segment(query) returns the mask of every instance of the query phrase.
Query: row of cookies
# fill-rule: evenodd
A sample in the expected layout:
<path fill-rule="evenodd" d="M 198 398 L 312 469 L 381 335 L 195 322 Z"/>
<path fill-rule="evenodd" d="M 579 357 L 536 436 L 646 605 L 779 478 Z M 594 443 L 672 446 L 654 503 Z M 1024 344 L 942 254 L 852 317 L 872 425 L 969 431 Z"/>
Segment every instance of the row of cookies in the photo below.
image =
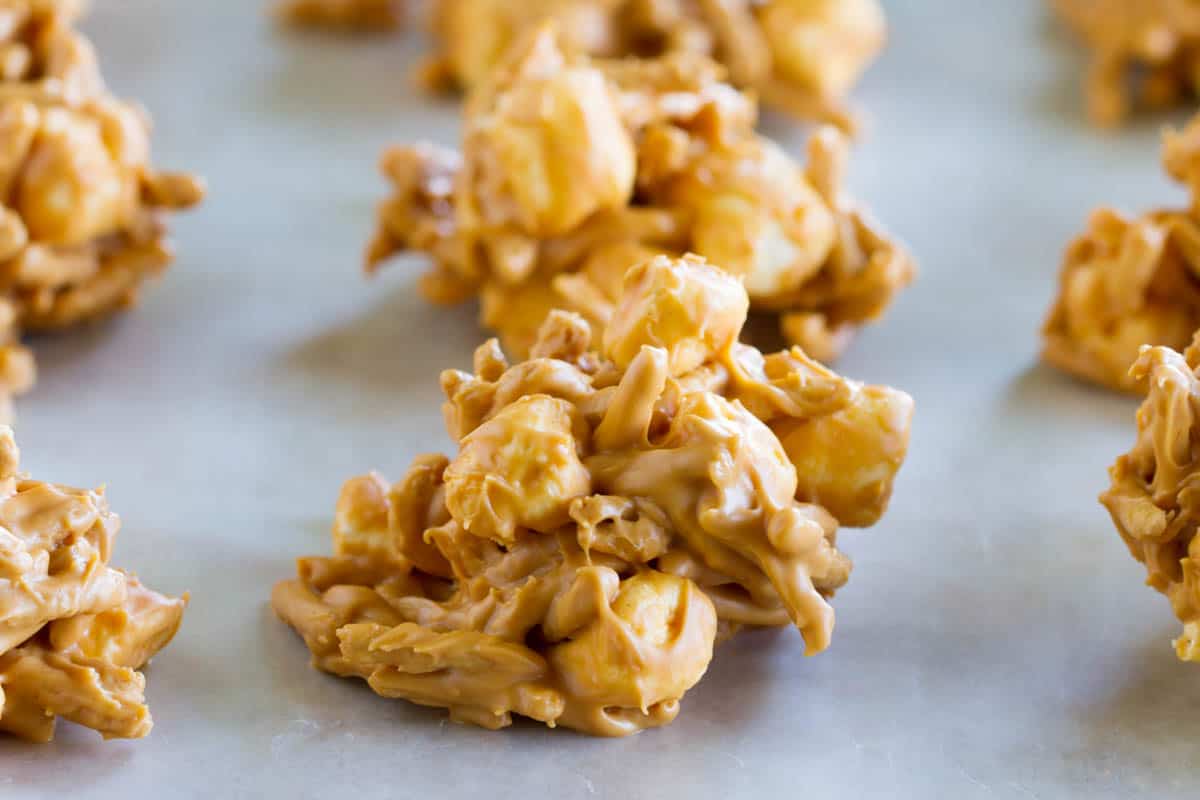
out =
<path fill-rule="evenodd" d="M 848 381 L 819 363 L 837 358 L 861 325 L 877 319 L 915 275 L 913 259 L 845 191 L 848 140 L 835 125 L 815 130 L 804 164 L 759 132 L 756 94 L 777 105 L 788 60 L 757 44 L 750 49 L 778 59 L 773 77 L 746 78 L 726 40 L 752 21 L 759 37 L 823 25 L 829 52 L 811 51 L 813 61 L 847 81 L 797 111 L 849 125 L 839 97 L 877 44 L 856 52 L 851 42 L 882 41 L 882 19 L 874 3 L 558 3 L 554 14 L 513 3 L 438 3 L 439 74 L 465 90 L 460 150 L 423 143 L 390 148 L 381 167 L 391 186 L 365 257 L 372 270 L 397 253 L 422 252 L 431 266 L 418 285 L 429 302 L 451 304 L 478 297 L 482 325 L 499 335 L 476 350 L 472 372 L 443 371 L 444 421 L 458 453 L 419 455 L 397 483 L 373 473 L 347 481 L 337 503 L 331 556 L 300 558 L 296 577 L 277 584 L 271 598 L 277 614 L 303 637 L 319 670 L 364 680 L 378 694 L 447 709 L 453 719 L 493 729 L 510 725 L 515 714 L 596 735 L 621 736 L 670 722 L 713 658 L 745 626 L 794 626 L 815 655 L 833 640 L 833 595 L 849 578 L 852 562 L 836 545 L 840 528 L 873 526 L 883 515 L 908 446 L 914 402 L 900 390 Z M 769 354 L 741 341 L 750 313 L 768 321 L 789 347 Z M 287 7 L 300 15 L 349 5 L 300 2 Z M 855 39 L 859 12 L 879 34 Z"/>
<path fill-rule="evenodd" d="M 1180 659 L 1200 662 L 1200 540 L 1195 536 L 1200 509 L 1192 504 L 1191 477 L 1200 467 L 1194 442 L 1200 431 L 1200 282 L 1200 120 L 1198 116 L 1183 131 L 1165 133 L 1162 157 L 1167 173 L 1190 190 L 1189 204 L 1178 208 L 1159 208 L 1131 217 L 1106 207 L 1093 212 L 1085 232 L 1067 247 L 1059 279 L 1059 291 L 1043 328 L 1044 360 L 1080 378 L 1112 389 L 1147 395 L 1137 415 L 1138 434 L 1134 447 L 1110 468 L 1111 487 L 1100 497 L 1133 556 L 1147 567 L 1148 584 L 1167 595 L 1186 630 L 1174 643 Z"/>
<path fill-rule="evenodd" d="M 1106 206 L 1094 211 L 1083 234 L 1069 244 L 1061 268 L 1058 293 L 1043 328 L 1045 360 L 1082 379 L 1114 389 L 1146 395 L 1136 417 L 1137 435 L 1134 446 L 1109 468 L 1111 486 L 1099 497 L 1132 555 L 1147 568 L 1147 584 L 1166 595 L 1184 630 L 1173 643 L 1179 659 L 1200 662 L 1200 540 L 1195 536 L 1200 514 L 1190 488 L 1199 465 L 1193 442 L 1200 430 L 1200 268 L 1200 116 L 1181 130 L 1164 133 L 1161 161 L 1168 175 L 1188 190 L 1188 203 L 1180 207 L 1160 207 L 1131 217 Z M 1133 109 L 1168 107 L 1195 100 L 1200 59 L 1200 10 L 1192 4 L 1170 0 L 1052 0 L 1059 15 L 1093 51 L 1086 82 L 1089 115 L 1098 125 L 1113 126 L 1125 120 Z"/>
<path fill-rule="evenodd" d="M 11 397 L 31 388 L 35 362 L 20 333 L 71 329 L 133 305 L 145 280 L 162 272 L 173 258 L 166 225 L 166 213 L 199 203 L 205 187 L 194 175 L 156 171 L 149 161 L 150 122 L 145 110 L 110 93 L 103 82 L 93 47 L 75 27 L 83 9 L 75 0 L 11 0 L 0 5 L 0 361 L 0 413 L 8 416 Z M 33 479 L 19 471 L 18 452 L 11 427 L 0 426 L 0 731 L 36 741 L 50 741 L 59 717 L 93 728 L 107 737 L 141 737 L 152 728 L 140 667 L 169 642 L 180 625 L 187 598 L 170 598 L 144 587 L 133 574 L 110 566 L 119 522 L 101 490 L 90 491 Z"/>
<path fill-rule="evenodd" d="M 598 11 L 600 4 L 557 4 L 497 28 L 512 33 L 536 17 L 557 17 L 558 25 L 527 31 L 497 64 L 495 38 L 482 44 L 454 25 L 455 13 L 481 13 L 488 4 L 444 3 L 434 27 L 445 52 L 433 72 L 467 88 L 462 152 L 426 145 L 393 148 L 382 160 L 394 194 L 380 209 L 380 226 L 366 256 L 370 268 L 397 251 L 415 250 L 428 254 L 434 266 L 421 282 L 424 294 L 435 303 L 479 296 L 483 326 L 496 330 L 506 350 L 523 357 L 559 335 L 566 310 L 588 342 L 616 323 L 627 268 L 660 254 L 699 253 L 741 279 L 754 310 L 777 316 L 784 336 L 812 357 L 835 359 L 856 326 L 878 316 L 914 272 L 905 252 L 867 220 L 840 188 L 846 145 L 831 129 L 813 135 L 804 169 L 756 132 L 752 101 L 686 47 L 651 48 L 649 59 L 613 58 L 612 36 L 588 39 L 597 29 L 572 14 Z M 1150 570 L 1150 583 L 1168 595 L 1186 627 L 1176 646 L 1181 658 L 1199 659 L 1200 580 L 1188 554 L 1195 535 L 1181 474 L 1156 468 L 1159 458 L 1188 464 L 1189 410 L 1180 398 L 1194 383 L 1200 347 L 1183 356 L 1160 348 L 1138 355 L 1147 344 L 1183 348 L 1200 325 L 1194 267 L 1200 248 L 1193 231 L 1194 209 L 1156 211 L 1131 221 L 1108 209 L 1095 213 L 1086 233 L 1066 250 L 1060 290 L 1044 328 L 1046 360 L 1081 377 L 1123 389 L 1150 388 L 1151 396 L 1139 417 L 1139 444 L 1112 469 L 1114 488 L 1103 497 L 1132 552 Z M 1140 95 L 1128 88 L 1127 70 L 1150 64 L 1143 95 L 1162 104 L 1190 92 L 1191 29 L 1178 4 L 1110 3 L 1085 12 L 1069 1 L 1057 9 L 1098 51 L 1089 87 L 1092 114 L 1101 123 L 1117 122 Z M 1166 139 L 1164 159 L 1172 177 L 1195 187 L 1200 122 Z M 424 698 L 489 726 L 507 724 L 508 709 L 494 717 Z M 309 600 L 331 587 L 305 581 L 302 570 Z"/>
<path fill-rule="evenodd" d="M 754 90 L 767 105 L 803 119 L 833 122 L 849 128 L 854 121 L 843 100 L 864 69 L 878 53 L 887 37 L 884 15 L 876 0 L 533 0 L 516 4 L 502 0 L 432 0 L 428 28 L 435 53 L 422 69 L 421 80 L 431 87 L 469 89 L 485 79 L 520 33 L 548 18 L 556 20 L 568 31 L 575 49 L 597 56 L 654 56 L 682 52 L 701 53 L 725 65 L 735 86 Z M 1196 67 L 1200 59 L 1200 11 L 1186 0 L 1048 0 L 1056 15 L 1092 51 L 1084 83 L 1088 114 L 1097 125 L 1117 126 L 1135 109 L 1169 107 L 1194 99 L 1200 89 Z M 275 10 L 290 25 L 360 31 L 389 31 L 416 15 L 417 3 L 407 0 L 282 0 Z"/>
<path fill-rule="evenodd" d="M 302 559 L 300 580 L 276 588 L 275 608 L 306 637 L 321 667 L 366 678 L 381 692 L 450 707 L 455 717 L 496 728 L 513 711 L 598 734 L 619 735 L 668 721 L 710 660 L 714 643 L 745 625 L 797 625 L 814 653 L 827 647 L 832 629 L 831 595 L 848 577 L 849 561 L 833 545 L 839 525 L 870 525 L 882 514 L 907 446 L 911 401 L 902 393 L 843 380 L 795 349 L 768 356 L 736 342 L 751 303 L 779 316 L 783 333 L 832 358 L 860 322 L 876 317 L 913 273 L 910 259 L 843 196 L 844 140 L 831 129 L 816 137 L 805 169 L 755 131 L 756 108 L 697 47 L 675 47 L 656 60 L 592 59 L 560 28 L 534 28 L 472 93 L 480 112 L 467 163 L 500 162 L 483 187 L 452 174 L 454 157 L 420 148 L 398 151 L 385 159 L 399 194 L 418 192 L 421 204 L 383 215 L 372 261 L 423 240 L 401 233 L 405 224 L 443 237 L 429 246 L 445 253 L 491 247 L 482 263 L 448 257 L 424 283 L 436 300 L 509 292 L 506 343 L 521 360 L 510 368 L 494 342 L 480 348 L 474 375 L 446 373 L 449 430 L 462 444 L 457 460 L 420 456 L 406 479 L 389 490 L 377 477 L 350 482 L 339 505 L 335 559 Z M 20 319 L 32 328 L 86 321 L 132 302 L 142 278 L 169 260 L 160 208 L 190 206 L 203 194 L 198 180 L 149 170 L 146 120 L 104 90 L 89 44 L 74 28 L 77 3 L 28 1 L 13 12 L 12 75 L 24 83 L 14 120 L 54 108 L 52 124 L 10 134 L 14 158 L 12 236 L 24 248 L 20 263 L 58 265 L 62 296 L 41 296 Z M 47 741 L 59 716 L 119 737 L 141 737 L 151 728 L 138 669 L 174 635 L 186 602 L 157 595 L 109 564 L 117 523 L 100 494 L 30 481 L 18 474 L 12 433 L 4 433 L 11 456 L 3 589 L 0 730 Z M 587 318 L 537 294 L 552 272 L 590 292 Z M 722 272 L 693 257 L 675 258 L 693 249 L 729 262 Z M 438 199 L 439 186 L 463 186 L 461 207 Z M 530 155 L 543 158 L 544 185 L 529 183 Z M 852 454 L 832 445 L 848 432 L 862 442 Z M 675 465 L 675 478 L 636 464 Z M 43 59 L 22 65 L 18 55 L 25 46 Z M 519 152 L 542 139 L 543 153 Z M 620 329 L 623 340 L 599 342 Z"/>
<path fill-rule="evenodd" d="M 912 402 L 902 391 L 845 380 L 817 362 L 836 358 L 858 326 L 877 317 L 914 274 L 912 260 L 844 193 L 845 138 L 832 127 L 813 134 L 804 166 L 759 133 L 752 87 L 769 103 L 849 127 L 839 91 L 789 105 L 766 85 L 791 75 L 778 51 L 766 73 L 740 72 L 727 21 L 704 15 L 738 4 L 577 4 L 593 23 L 497 24 L 512 36 L 487 46 L 444 32 L 445 54 L 428 73 L 468 87 L 461 153 L 426 145 L 394 148 L 382 160 L 393 189 L 366 257 L 372 267 L 400 250 L 424 251 L 433 263 L 421 289 L 435 303 L 479 297 L 483 324 L 501 335 L 478 349 L 471 372 L 443 372 L 446 423 L 458 454 L 419 456 L 395 485 L 373 474 L 348 481 L 337 504 L 333 556 L 300 559 L 297 578 L 277 584 L 271 598 L 277 613 L 303 636 L 319 669 L 365 680 L 379 694 L 447 708 L 455 719 L 497 729 L 518 715 L 599 735 L 623 735 L 670 722 L 722 643 L 744 626 L 796 626 L 813 654 L 831 643 L 834 594 L 852 570 L 835 534 L 879 521 L 907 449 Z M 30 0 L 12 12 L 9 59 L 14 91 L 3 140 L 13 152 L 5 223 L 12 243 L 10 363 L 30 362 L 15 330 L 70 326 L 130 304 L 141 281 L 170 261 L 160 211 L 197 202 L 203 189 L 194 179 L 149 170 L 145 120 L 104 91 L 86 41 L 74 29 L 76 4 Z M 1045 329 L 1047 359 L 1084 377 L 1129 390 L 1148 388 L 1136 446 L 1112 469 L 1113 487 L 1103 498 L 1128 545 L 1184 622 L 1179 657 L 1200 661 L 1200 572 L 1190 496 L 1200 345 L 1180 355 L 1196 328 L 1193 208 L 1130 219 L 1103 210 L 1067 252 L 1059 297 Z M 109 564 L 117 522 L 101 494 L 24 479 L 10 430 L 0 431 L 0 730 L 46 741 L 58 715 L 113 736 L 143 736 L 150 728 L 139 669 L 177 630 L 186 602 L 153 593 Z M 1165 160 L 1170 174 L 1193 187 L 1200 122 L 1166 139 Z M 768 354 L 738 341 L 750 311 L 776 319 L 791 348 Z M 670 23 L 635 48 L 625 12 L 633 6 Z M 356 13 L 354 2 L 293 3 L 295 14 Z M 761 23 L 763 5 L 746 5 L 743 21 Z M 452 26 L 456 4 L 444 3 L 440 25 Z"/>

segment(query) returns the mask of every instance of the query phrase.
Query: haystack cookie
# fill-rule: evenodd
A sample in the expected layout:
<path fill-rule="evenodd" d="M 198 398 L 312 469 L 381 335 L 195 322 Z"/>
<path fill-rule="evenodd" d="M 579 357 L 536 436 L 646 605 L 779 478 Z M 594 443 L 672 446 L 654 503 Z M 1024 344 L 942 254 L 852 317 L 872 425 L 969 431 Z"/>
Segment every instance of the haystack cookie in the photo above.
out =
<path fill-rule="evenodd" d="M 697 253 L 745 281 L 753 309 L 776 316 L 784 336 L 821 361 L 836 358 L 859 326 L 880 316 L 916 271 L 905 249 L 876 225 L 844 192 L 847 144 L 833 128 L 820 129 L 810 140 L 806 166 L 755 131 L 756 107 L 751 98 L 720 79 L 720 67 L 702 56 L 681 55 L 662 60 L 600 63 L 570 55 L 554 26 L 542 26 L 527 37 L 510 59 L 468 97 L 462 153 L 428 145 L 391 148 L 383 157 L 383 171 L 393 184 L 393 195 L 379 208 L 379 227 L 366 256 L 371 268 L 398 251 L 427 252 L 433 263 L 421 289 L 432 302 L 449 303 L 480 296 L 483 325 L 498 332 L 506 351 L 524 357 L 551 309 L 566 308 L 586 317 L 596 337 L 613 314 L 622 276 L 629 264 L 656 254 Z"/>
<path fill-rule="evenodd" d="M 1134 110 L 1141 107 L 1164 108 L 1195 99 L 1200 65 L 1200 7 L 1184 0 L 1051 0 L 1058 14 L 1080 37 L 1092 51 L 1085 87 L 1089 115 L 1096 124 L 1106 126 L 1118 125 Z"/>
<path fill-rule="evenodd" d="M 832 123 L 848 131 L 855 121 L 844 100 L 886 41 L 886 20 L 877 0 L 699 0 L 690 3 L 673 0 L 527 0 L 518 4 L 504 0 L 434 0 L 432 33 L 440 51 L 427 66 L 426 77 L 434 84 L 470 89 L 482 85 L 505 59 L 509 48 L 537 25 L 553 20 L 561 29 L 564 43 L 571 51 L 602 57 L 660 57 L 675 54 L 703 55 L 721 62 L 735 86 L 755 92 L 768 107 L 805 119 Z"/>
<path fill-rule="evenodd" d="M 1119 390 L 1139 391 L 1138 376 L 1129 371 L 1142 345 L 1162 345 L 1181 351 L 1200 327 L 1200 116 L 1181 132 L 1168 132 L 1164 137 L 1163 162 L 1168 174 L 1188 188 L 1193 198 L 1188 208 L 1154 210 L 1132 218 L 1103 207 L 1092 214 L 1087 231 L 1068 246 L 1061 270 L 1059 292 L 1043 328 L 1045 360 L 1081 378 Z"/>
<path fill-rule="evenodd" d="M 169 598 L 144 587 L 134 575 L 109 566 L 120 519 L 110 511 L 103 490 L 90 491 L 32 480 L 18 472 L 18 452 L 11 429 L 0 426 L 0 731 L 40 743 L 52 740 L 57 717 L 97 730 L 106 738 L 141 738 L 149 733 L 153 724 L 144 697 L 145 678 L 139 670 L 173 638 L 181 622 L 187 598 Z"/>
<path fill-rule="evenodd" d="M 828 647 L 834 627 L 833 595 L 848 579 L 852 563 L 835 545 L 839 526 L 871 526 L 884 513 L 908 444 L 913 401 L 901 391 L 843 380 L 796 348 L 769 355 L 737 342 L 751 300 L 739 280 L 699 259 L 657 256 L 628 269 L 601 340 L 581 315 L 556 310 L 545 318 L 528 359 L 510 363 L 494 339 L 477 349 L 473 372 L 443 372 L 446 429 L 459 444 L 457 456 L 421 455 L 395 485 L 372 473 L 344 485 L 333 527 L 334 555 L 300 559 L 298 577 L 276 585 L 272 598 L 275 611 L 303 637 L 319 670 L 364 679 L 378 694 L 449 709 L 452 718 L 494 729 L 510 725 L 513 713 L 597 735 L 620 736 L 669 722 L 708 666 L 716 643 L 744 626 L 796 626 L 812 655 Z"/>
<path fill-rule="evenodd" d="M 42 0 L 13 0 L 0 11 L 0 185 L 5 202 L 0 207 L 0 404 L 6 412 L 9 397 L 28 388 L 33 380 L 33 360 L 18 343 L 20 330 L 57 330 L 111 314 L 135 303 L 144 280 L 162 272 L 173 259 L 164 217 L 168 211 L 190 207 L 202 199 L 205 187 L 196 176 L 156 171 L 149 164 L 149 121 L 143 109 L 112 97 L 103 84 L 91 44 L 71 27 L 80 4 Z"/>

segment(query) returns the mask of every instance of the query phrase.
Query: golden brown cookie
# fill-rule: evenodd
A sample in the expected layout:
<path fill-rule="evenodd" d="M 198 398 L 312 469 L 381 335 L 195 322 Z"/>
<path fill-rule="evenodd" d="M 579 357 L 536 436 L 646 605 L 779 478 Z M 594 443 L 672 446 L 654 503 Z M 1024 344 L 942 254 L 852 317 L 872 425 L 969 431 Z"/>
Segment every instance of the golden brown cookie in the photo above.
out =
<path fill-rule="evenodd" d="M 413 250 L 429 254 L 433 265 L 421 288 L 432 302 L 456 302 L 478 294 L 483 325 L 497 331 L 509 353 L 526 356 L 550 310 L 563 307 L 585 316 L 597 337 L 611 315 L 621 277 L 632 262 L 654 254 L 697 253 L 742 279 L 754 309 L 777 317 L 782 334 L 822 361 L 836 357 L 859 326 L 882 315 L 897 291 L 912 280 L 915 267 L 902 246 L 879 229 L 843 190 L 847 145 L 838 132 L 826 127 L 812 136 L 805 166 L 755 131 L 756 107 L 750 98 L 719 79 L 720 69 L 706 58 L 689 55 L 601 64 L 569 53 L 552 25 L 534 30 L 501 66 L 467 98 L 462 154 L 428 145 L 393 148 L 383 156 L 383 170 L 394 192 L 379 208 L 379 227 L 366 256 L 372 268 L 396 252 Z"/>
<path fill-rule="evenodd" d="M 1144 347 L 1131 370 L 1133 380 L 1146 387 L 1146 398 L 1137 414 L 1137 440 L 1128 454 L 1120 455 L 1109 471 L 1112 485 L 1100 498 L 1133 556 L 1147 568 L 1147 584 L 1166 595 L 1184 630 L 1174 644 L 1179 659 L 1200 662 L 1200 538 L 1195 534 L 1200 517 L 1200 492 L 1193 494 L 1193 484 L 1200 488 L 1200 465 L 1193 442 L 1200 425 L 1200 339 L 1195 340 L 1183 355 L 1167 347 Z"/>
<path fill-rule="evenodd" d="M 494 339 L 477 349 L 472 372 L 443 372 L 446 430 L 459 444 L 456 456 L 421 455 L 395 485 L 372 473 L 345 483 L 335 515 L 333 556 L 300 559 L 298 578 L 278 583 L 271 599 L 278 614 L 302 635 L 319 670 L 365 679 L 378 694 L 449 709 L 452 718 L 492 728 L 507 726 L 513 713 L 597 735 L 618 736 L 670 722 L 712 659 L 714 644 L 744 626 L 796 626 L 812 654 L 828 647 L 835 619 L 830 599 L 849 577 L 851 561 L 835 547 L 839 525 L 870 526 L 882 516 L 907 448 L 913 401 L 897 389 L 867 386 L 839 377 L 795 348 L 768 356 L 737 341 L 750 301 L 741 281 L 699 259 L 656 256 L 627 270 L 601 341 L 580 314 L 556 310 L 546 316 L 527 359 L 509 363 Z"/>
<path fill-rule="evenodd" d="M 1192 194 L 1191 208 L 1154 210 L 1133 218 L 1106 207 L 1093 212 L 1087 231 L 1068 246 L 1061 269 L 1058 294 L 1043 328 L 1044 358 L 1056 366 L 1086 380 L 1125 391 L 1138 391 L 1138 378 L 1129 371 L 1142 345 L 1160 345 L 1181 351 L 1200 327 L 1200 208 L 1196 201 L 1200 180 L 1200 117 L 1181 132 L 1168 132 L 1164 137 L 1163 162 L 1169 175 L 1189 188 Z"/>
<path fill-rule="evenodd" d="M 53 739 L 57 717 L 92 728 L 107 738 L 142 738 L 153 726 L 144 696 L 145 679 L 139 670 L 172 639 L 180 625 L 188 597 L 169 598 L 144 587 L 133 575 L 109 566 L 120 519 L 110 511 L 102 490 L 92 491 L 32 480 L 17 472 L 19 457 L 11 429 L 0 425 L 0 731 L 43 743 Z"/>
<path fill-rule="evenodd" d="M 757 93 L 767 106 L 801 118 L 831 123 L 849 131 L 855 120 L 845 105 L 845 97 L 885 44 L 887 23 L 877 0 L 569 0 L 434 0 L 432 33 L 439 51 L 425 68 L 429 82 L 471 90 L 486 82 L 514 44 L 540 24 L 551 21 L 560 29 L 564 46 L 573 52 L 608 58 L 621 57 L 655 58 L 672 55 L 698 55 L 721 62 L 734 86 Z"/>

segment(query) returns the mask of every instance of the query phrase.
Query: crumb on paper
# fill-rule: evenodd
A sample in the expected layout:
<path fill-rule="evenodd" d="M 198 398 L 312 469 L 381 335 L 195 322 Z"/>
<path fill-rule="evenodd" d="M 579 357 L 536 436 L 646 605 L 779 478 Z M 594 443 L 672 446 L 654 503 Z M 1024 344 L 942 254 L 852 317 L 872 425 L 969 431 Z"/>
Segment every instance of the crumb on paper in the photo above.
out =
<path fill-rule="evenodd" d="M 355 32 L 391 31 L 400 27 L 404 20 L 405 0 L 283 0 L 275 7 L 275 13 L 284 24 L 296 27 L 330 29 Z"/>

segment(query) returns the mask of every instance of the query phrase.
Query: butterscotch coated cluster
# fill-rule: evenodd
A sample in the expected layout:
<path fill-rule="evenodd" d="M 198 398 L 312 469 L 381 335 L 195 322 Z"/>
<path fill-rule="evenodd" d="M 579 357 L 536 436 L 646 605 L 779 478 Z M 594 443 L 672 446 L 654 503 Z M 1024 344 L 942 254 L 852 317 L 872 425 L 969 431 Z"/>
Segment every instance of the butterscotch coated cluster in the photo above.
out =
<path fill-rule="evenodd" d="M 1096 124 L 1109 126 L 1121 123 L 1136 107 L 1165 108 L 1195 97 L 1200 82 L 1200 6 L 1192 0 L 1052 0 L 1052 4 L 1066 24 L 1075 31 L 1093 52 L 1085 83 L 1089 114 Z"/>
<path fill-rule="evenodd" d="M 563 30 L 564 42 L 571 50 L 601 57 L 658 57 L 674 54 L 701 55 L 721 62 L 735 86 L 755 91 L 768 106 L 801 118 L 831 122 L 849 130 L 855 124 L 843 100 L 886 42 L 886 22 L 878 0 L 524 0 L 434 0 L 432 30 L 440 53 L 433 59 L 427 74 L 433 81 L 470 89 L 484 84 L 514 43 L 539 24 L 552 19 Z"/>
<path fill-rule="evenodd" d="M 30 387 L 34 370 L 31 356 L 19 343 L 19 331 L 59 329 L 109 314 L 134 303 L 143 280 L 164 270 L 172 257 L 163 217 L 165 211 L 189 207 L 203 198 L 203 186 L 195 176 L 155 171 L 149 164 L 149 122 L 143 109 L 115 98 L 104 87 L 91 45 L 73 28 L 81 3 L 49 0 L 11 0 L 0 5 L 0 211 L 0 401 Z"/>
<path fill-rule="evenodd" d="M 283 23 L 298 27 L 326 28 L 349 31 L 385 31 L 397 29 L 404 20 L 405 0 L 283 0 L 275 9 L 277 15 Z"/>
<path fill-rule="evenodd" d="M 1195 535 L 1200 518 L 1200 460 L 1193 442 L 1200 431 L 1200 336 L 1182 354 L 1168 347 L 1144 347 L 1130 373 L 1147 387 L 1147 396 L 1137 415 L 1138 438 L 1130 452 L 1119 457 L 1109 471 L 1113 486 L 1100 497 L 1132 555 L 1147 568 L 1147 584 L 1166 595 L 1184 628 L 1174 643 L 1179 659 L 1200 662 L 1200 538 Z"/>
<path fill-rule="evenodd" d="M 108 738 L 141 738 L 153 725 L 144 697 L 145 677 L 138 671 L 171 640 L 180 625 L 187 598 L 168 598 L 142 586 L 135 576 L 109 566 L 120 519 L 109 510 L 103 491 L 89 491 L 29 479 L 18 472 L 18 452 L 11 429 L 0 426 L 0 730 L 39 743 L 53 739 L 57 717 L 92 728 Z"/>
<path fill-rule="evenodd" d="M 1181 351 L 1200 327 L 1200 116 L 1181 132 L 1168 132 L 1164 139 L 1163 162 L 1168 174 L 1188 188 L 1192 199 L 1188 208 L 1155 210 L 1132 219 L 1106 207 L 1093 213 L 1087 231 L 1068 246 L 1060 276 L 1059 294 L 1043 327 L 1044 357 L 1053 364 L 1084 379 L 1121 390 L 1134 391 L 1140 389 L 1135 374 L 1129 371 L 1143 344 L 1162 345 Z"/>
<path fill-rule="evenodd" d="M 882 516 L 907 448 L 913 401 L 901 391 L 843 380 L 796 348 L 766 356 L 737 340 L 751 302 L 739 279 L 698 259 L 659 256 L 631 267 L 601 340 L 580 314 L 556 310 L 545 319 L 527 360 L 509 363 L 494 338 L 476 350 L 473 372 L 443 372 L 446 429 L 459 444 L 457 456 L 421 455 L 395 485 L 372 473 L 346 483 L 337 506 L 333 556 L 299 559 L 299 576 L 274 587 L 273 607 L 306 641 L 318 670 L 363 678 L 378 694 L 449 709 L 452 718 L 494 729 L 510 725 L 512 713 L 598 735 L 619 736 L 672 721 L 683 696 L 704 674 L 716 643 L 744 626 L 797 626 L 811 655 L 828 647 L 835 619 L 830 600 L 848 578 L 852 563 L 835 545 L 839 525 L 869 526 Z"/>
<path fill-rule="evenodd" d="M 721 68 L 702 56 L 684 54 L 658 60 L 631 60 L 601 64 L 569 54 L 553 25 L 536 29 L 467 101 L 461 154 L 431 145 L 396 147 L 384 154 L 382 165 L 394 194 L 379 208 L 379 227 L 366 256 L 371 267 L 402 250 L 427 253 L 434 265 L 421 284 L 431 302 L 452 303 L 479 295 L 483 325 L 498 332 L 506 351 L 524 357 L 551 309 L 564 308 L 584 316 L 596 336 L 613 315 L 625 268 L 656 254 L 698 253 L 744 280 L 754 310 L 776 315 L 785 337 L 822 361 L 836 357 L 860 325 L 881 315 L 899 289 L 911 281 L 915 267 L 904 249 L 875 225 L 842 188 L 848 150 L 844 138 L 827 126 L 810 139 L 807 165 L 801 166 L 779 147 L 755 131 L 756 107 L 752 99 L 721 80 Z"/>

